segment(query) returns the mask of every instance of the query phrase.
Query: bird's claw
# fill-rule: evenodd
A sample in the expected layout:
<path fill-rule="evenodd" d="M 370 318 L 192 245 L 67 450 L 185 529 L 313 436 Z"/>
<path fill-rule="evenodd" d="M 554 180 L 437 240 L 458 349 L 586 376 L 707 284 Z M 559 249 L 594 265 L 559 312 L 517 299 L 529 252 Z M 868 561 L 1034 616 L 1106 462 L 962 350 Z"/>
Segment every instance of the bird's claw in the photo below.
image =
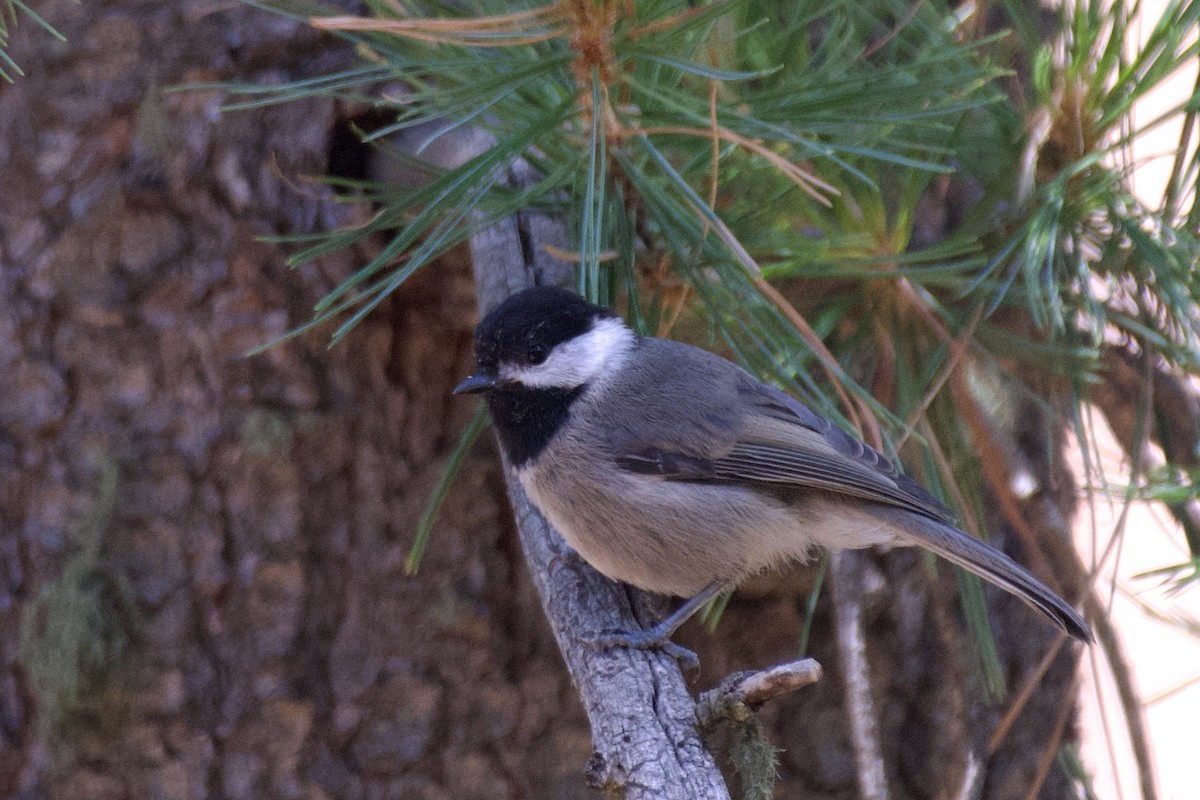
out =
<path fill-rule="evenodd" d="M 640 631 L 636 632 L 620 632 L 601 635 L 590 639 L 587 643 L 588 648 L 596 652 L 602 652 L 617 648 L 640 650 L 657 650 L 674 659 L 684 669 L 690 671 L 697 670 L 700 665 L 699 658 L 694 652 L 675 643 L 665 636 L 657 635 L 652 631 Z"/>

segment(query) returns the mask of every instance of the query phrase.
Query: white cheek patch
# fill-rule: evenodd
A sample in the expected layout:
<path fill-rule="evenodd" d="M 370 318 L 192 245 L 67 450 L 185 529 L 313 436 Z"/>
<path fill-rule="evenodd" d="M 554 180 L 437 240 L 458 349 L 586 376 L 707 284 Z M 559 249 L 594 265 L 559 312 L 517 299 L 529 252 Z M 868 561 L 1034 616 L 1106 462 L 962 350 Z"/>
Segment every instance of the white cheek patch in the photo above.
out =
<path fill-rule="evenodd" d="M 546 388 L 573 388 L 596 381 L 618 368 L 636 341 L 635 335 L 618 318 L 606 318 L 597 321 L 590 331 L 554 347 L 546 361 L 539 365 L 522 365 L 502 364 L 499 371 L 502 379 L 515 381 L 527 387 Z"/>

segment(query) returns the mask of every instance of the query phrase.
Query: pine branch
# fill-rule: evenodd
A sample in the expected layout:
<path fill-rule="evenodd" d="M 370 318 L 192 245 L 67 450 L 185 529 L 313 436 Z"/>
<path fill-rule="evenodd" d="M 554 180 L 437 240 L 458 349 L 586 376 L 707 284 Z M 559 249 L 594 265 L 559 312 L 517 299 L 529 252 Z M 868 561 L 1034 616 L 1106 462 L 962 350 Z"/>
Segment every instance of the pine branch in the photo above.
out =
<path fill-rule="evenodd" d="M 22 0 L 0 0 L 0 79 L 12 83 L 15 76 L 23 76 L 24 72 L 8 53 L 11 31 L 22 17 L 36 25 L 61 42 L 66 38 Z"/>
<path fill-rule="evenodd" d="M 587 642 L 608 632 L 638 628 L 627 591 L 584 564 L 528 501 L 507 463 L 504 472 L 523 550 L 551 626 L 591 723 L 595 752 L 588 768 L 589 782 L 598 789 L 634 800 L 704 800 L 730 797 L 722 776 L 697 731 L 696 708 L 675 660 L 661 652 L 622 650 L 599 652 L 588 649 Z M 481 312 L 485 312 L 513 292 L 532 285 L 564 285 L 572 281 L 571 267 L 548 256 L 545 245 L 561 249 L 566 246 L 565 227 L 548 217 L 522 211 L 471 237 L 471 247 Z M 517 165 L 516 181 L 529 181 L 529 173 Z"/>

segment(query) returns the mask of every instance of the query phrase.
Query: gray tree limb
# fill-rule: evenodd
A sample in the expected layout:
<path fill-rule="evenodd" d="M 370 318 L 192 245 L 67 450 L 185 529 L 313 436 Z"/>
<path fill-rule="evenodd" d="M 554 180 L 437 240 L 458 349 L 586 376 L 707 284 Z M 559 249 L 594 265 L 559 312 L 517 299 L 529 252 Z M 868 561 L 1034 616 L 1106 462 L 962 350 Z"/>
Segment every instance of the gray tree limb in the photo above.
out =
<path fill-rule="evenodd" d="M 874 700 L 862 621 L 862 566 L 859 553 L 843 552 L 834 555 L 831 570 L 833 599 L 837 615 L 836 636 L 845 684 L 847 713 L 850 719 L 851 738 L 854 748 L 859 789 L 864 800 L 888 800 L 889 794 L 879 734 L 878 714 Z"/>
<path fill-rule="evenodd" d="M 587 772 L 592 785 L 631 800 L 693 800 L 729 798 L 728 790 L 712 755 L 708 752 L 697 729 L 695 705 L 675 660 L 659 652 L 618 649 L 601 652 L 589 649 L 588 642 L 601 634 L 638 627 L 627 590 L 585 565 L 527 499 L 506 462 L 504 472 L 522 547 L 544 608 L 569 671 L 579 691 L 591 726 L 595 751 Z M 480 310 L 483 314 L 516 291 L 534 285 L 566 285 L 572 276 L 571 266 L 554 260 L 541 249 L 545 243 L 566 249 L 564 226 L 542 215 L 520 213 L 472 237 L 470 244 Z"/>

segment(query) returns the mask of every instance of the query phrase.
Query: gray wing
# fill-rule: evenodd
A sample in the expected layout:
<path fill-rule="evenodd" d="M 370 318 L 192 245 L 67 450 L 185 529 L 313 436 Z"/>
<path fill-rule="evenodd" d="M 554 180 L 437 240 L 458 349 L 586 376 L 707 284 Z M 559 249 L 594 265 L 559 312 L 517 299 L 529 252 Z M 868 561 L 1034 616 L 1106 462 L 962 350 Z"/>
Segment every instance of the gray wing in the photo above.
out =
<path fill-rule="evenodd" d="M 623 469 L 673 480 L 747 483 L 821 490 L 892 506 L 939 520 L 953 522 L 953 514 L 916 482 L 902 475 L 889 460 L 788 395 L 758 381 L 723 358 L 719 363 L 705 363 L 707 373 L 687 385 L 705 388 L 686 398 L 667 393 L 668 401 L 692 412 L 674 417 L 682 423 L 673 431 L 658 430 L 626 438 L 617 449 L 616 460 Z M 694 436 L 689 427 L 704 427 L 707 438 Z"/>
<path fill-rule="evenodd" d="M 797 459 L 797 447 L 776 441 L 739 443 L 730 454 L 730 459 L 742 449 L 749 451 L 746 456 L 739 456 L 738 463 L 758 463 L 757 467 L 749 467 L 750 473 L 770 474 L 772 462 L 779 461 L 779 480 L 794 481 L 808 470 L 831 481 L 833 485 L 820 487 L 905 508 L 943 521 L 954 522 L 954 514 L 917 482 L 901 473 L 889 459 L 783 392 L 751 379 L 751 383 L 743 388 L 743 396 L 760 416 L 747 427 L 762 427 L 762 416 L 804 431 L 803 437 L 819 440 L 815 455 L 806 447 L 801 447 L 802 455 Z"/>
<path fill-rule="evenodd" d="M 952 513 L 912 479 L 903 476 L 889 460 L 786 394 L 765 385 L 731 363 L 710 354 L 685 354 L 673 343 L 665 343 L 636 373 L 603 418 L 619 432 L 612 442 L 618 464 L 626 470 L 673 480 L 819 490 L 880 504 L 872 513 L 906 534 L 907 543 L 921 545 L 1024 599 L 1077 639 L 1092 640 L 1085 621 L 1068 604 L 1004 554 L 956 529 Z"/>

